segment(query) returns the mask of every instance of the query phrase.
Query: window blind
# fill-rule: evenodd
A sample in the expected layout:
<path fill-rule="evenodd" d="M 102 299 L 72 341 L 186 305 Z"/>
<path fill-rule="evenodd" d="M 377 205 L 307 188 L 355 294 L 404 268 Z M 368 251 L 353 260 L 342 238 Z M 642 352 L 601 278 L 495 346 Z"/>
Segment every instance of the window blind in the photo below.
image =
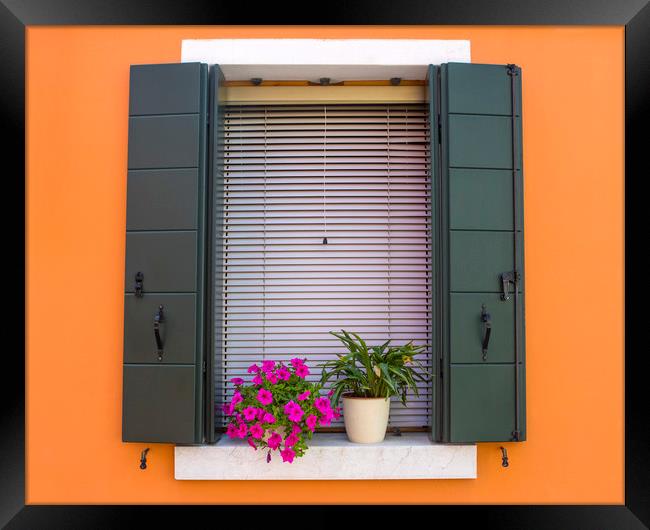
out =
<path fill-rule="evenodd" d="M 318 105 L 225 106 L 224 113 L 224 279 L 223 358 L 217 362 L 216 401 L 219 406 L 232 397 L 232 377 L 251 378 L 245 371 L 250 363 L 266 359 L 288 362 L 293 356 L 307 357 L 312 371 L 309 380 L 319 380 L 321 363 L 345 351 L 342 344 L 328 332 L 341 329 L 357 332 L 372 346 L 390 339 L 397 345 L 413 340 L 428 347 L 420 360 L 431 370 L 430 327 L 430 179 L 428 112 L 426 104 L 383 104 L 361 105 L 322 104 Z M 421 427 L 430 425 L 431 385 L 422 383 L 419 397 L 410 394 L 407 408 L 394 399 L 391 407 L 390 426 Z"/>

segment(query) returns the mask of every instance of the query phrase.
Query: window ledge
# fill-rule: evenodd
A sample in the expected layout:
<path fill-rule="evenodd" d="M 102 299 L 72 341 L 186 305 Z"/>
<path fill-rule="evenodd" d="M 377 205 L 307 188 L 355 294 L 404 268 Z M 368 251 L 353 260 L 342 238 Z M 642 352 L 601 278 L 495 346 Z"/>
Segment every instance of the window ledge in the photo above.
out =
<path fill-rule="evenodd" d="M 215 445 L 189 446 L 175 446 L 175 479 L 180 480 L 343 480 L 366 479 L 458 479 L 477 478 L 476 445 L 449 445 L 432 443 L 427 433 L 405 433 L 401 436 L 387 435 L 385 441 L 379 444 L 356 444 L 349 441 L 344 433 L 319 433 L 314 436 L 306 453 L 291 464 L 283 463 L 278 453 L 274 453 L 271 463 L 266 463 L 266 452 L 260 451 L 255 452 L 242 440 L 231 440 L 224 436 Z"/>

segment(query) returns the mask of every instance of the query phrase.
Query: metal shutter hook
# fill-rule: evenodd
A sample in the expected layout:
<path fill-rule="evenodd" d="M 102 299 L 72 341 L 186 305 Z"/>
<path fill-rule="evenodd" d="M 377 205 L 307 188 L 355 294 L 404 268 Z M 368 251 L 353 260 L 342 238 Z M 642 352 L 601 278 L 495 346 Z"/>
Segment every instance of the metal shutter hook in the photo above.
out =
<path fill-rule="evenodd" d="M 143 470 L 147 468 L 147 454 L 150 450 L 151 449 L 147 448 L 142 451 L 140 459 L 140 469 L 142 469 Z"/>
<path fill-rule="evenodd" d="M 509 467 L 509 463 L 508 458 L 507 451 L 502 445 L 500 448 L 502 452 L 502 467 Z"/>

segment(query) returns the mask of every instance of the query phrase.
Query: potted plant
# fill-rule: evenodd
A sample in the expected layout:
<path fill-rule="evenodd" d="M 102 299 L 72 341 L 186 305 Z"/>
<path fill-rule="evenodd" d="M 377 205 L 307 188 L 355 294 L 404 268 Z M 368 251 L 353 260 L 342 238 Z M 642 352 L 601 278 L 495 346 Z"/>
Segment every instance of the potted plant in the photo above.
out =
<path fill-rule="evenodd" d="M 369 346 L 358 334 L 341 330 L 341 333 L 329 332 L 343 342 L 349 352 L 323 364 L 321 385 L 332 379 L 332 402 L 335 407 L 342 397 L 345 429 L 349 440 L 356 443 L 378 443 L 384 440 L 388 421 L 391 396 L 398 396 L 406 407 L 406 395 L 409 388 L 418 396 L 416 381 L 427 381 L 432 377 L 414 357 L 422 352 L 425 347 L 413 345 L 412 340 L 401 346 L 390 346 L 390 340 L 379 346 Z"/>
<path fill-rule="evenodd" d="M 248 367 L 248 373 L 253 376 L 250 382 L 246 382 L 241 378 L 233 378 L 232 382 L 236 389 L 231 401 L 223 405 L 223 412 L 229 420 L 226 430 L 227 437 L 245 439 L 252 448 L 267 451 L 267 462 L 271 462 L 271 451 L 278 451 L 284 462 L 292 463 L 295 458 L 302 457 L 308 448 L 307 441 L 311 439 L 316 427 L 330 424 L 331 420 L 339 417 L 339 410 L 331 407 L 329 398 L 320 396 L 321 384 L 306 381 L 310 371 L 304 358 L 293 358 L 288 366 L 272 360 L 263 360 L 259 366 L 256 362 Z"/>

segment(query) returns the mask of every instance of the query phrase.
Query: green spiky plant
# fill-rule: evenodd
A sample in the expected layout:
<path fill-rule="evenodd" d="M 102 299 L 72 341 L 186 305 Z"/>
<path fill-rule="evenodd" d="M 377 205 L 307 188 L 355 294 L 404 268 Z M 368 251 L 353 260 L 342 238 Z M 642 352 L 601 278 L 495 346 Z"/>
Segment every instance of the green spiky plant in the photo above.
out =
<path fill-rule="evenodd" d="M 402 403 L 406 406 L 406 395 L 409 388 L 419 396 L 416 381 L 429 381 L 432 376 L 415 357 L 424 350 L 426 346 L 415 346 L 412 340 L 401 346 L 390 346 L 390 340 L 379 346 L 369 346 L 357 333 L 341 330 L 341 333 L 329 332 L 345 344 L 349 354 L 338 355 L 338 359 L 323 363 L 321 381 L 323 385 L 332 378 L 332 402 L 335 407 L 345 390 L 357 397 L 377 398 L 382 397 L 399 396 Z"/>

